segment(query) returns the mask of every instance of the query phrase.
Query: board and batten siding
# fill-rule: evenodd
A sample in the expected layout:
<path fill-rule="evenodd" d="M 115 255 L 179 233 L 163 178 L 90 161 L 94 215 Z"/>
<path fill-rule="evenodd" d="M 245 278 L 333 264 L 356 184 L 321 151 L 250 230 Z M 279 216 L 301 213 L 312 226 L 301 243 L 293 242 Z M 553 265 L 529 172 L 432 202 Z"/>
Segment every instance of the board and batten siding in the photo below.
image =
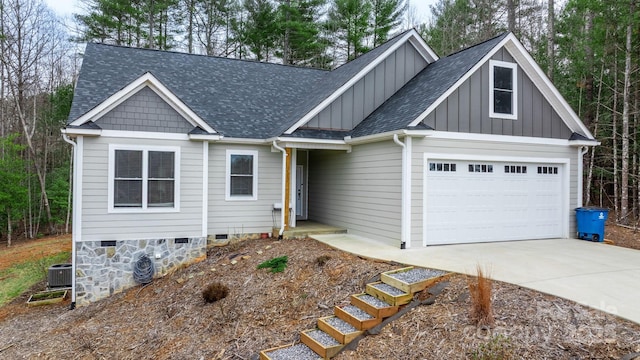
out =
<path fill-rule="evenodd" d="M 309 161 L 309 177 L 308 181 L 309 197 L 309 219 L 322 223 L 347 228 L 349 233 L 383 241 L 398 247 L 400 246 L 401 227 L 401 181 L 402 159 L 401 148 L 391 141 L 385 141 L 376 143 L 353 146 L 351 153 L 340 151 L 311 151 Z"/>
<path fill-rule="evenodd" d="M 575 214 L 574 210 L 577 206 L 578 194 L 578 152 L 577 148 L 566 146 L 543 144 L 526 144 L 483 141 L 457 140 L 426 138 L 414 138 L 412 149 L 412 214 L 411 247 L 423 247 L 423 202 L 424 196 L 423 181 L 425 174 L 424 154 L 429 153 L 496 157 L 523 158 L 562 158 L 569 159 L 569 203 L 564 211 L 569 220 L 569 227 L 568 232 L 571 237 L 575 232 Z"/>
<path fill-rule="evenodd" d="M 208 226 L 208 235 L 225 234 L 231 237 L 240 236 L 244 234 L 254 234 L 271 232 L 274 226 L 280 227 L 280 211 L 274 213 L 273 209 L 274 203 L 281 203 L 282 171 L 282 153 L 278 151 L 272 151 L 271 146 L 218 144 L 210 143 L 209 147 Z M 226 164 L 226 150 L 252 150 L 258 152 L 258 179 L 257 200 L 225 200 Z"/>
<path fill-rule="evenodd" d="M 489 118 L 490 109 L 489 98 L 490 85 L 489 80 L 489 62 L 487 61 L 452 93 L 427 116 L 424 123 L 439 131 L 449 131 L 471 133 L 569 139 L 572 133 L 540 91 L 518 65 L 517 72 L 517 120 Z M 514 63 L 516 62 L 503 47 L 491 59 Z"/>
<path fill-rule="evenodd" d="M 405 43 L 393 53 L 339 97 L 308 122 L 303 127 L 339 130 L 351 130 L 355 127 L 401 88 L 418 73 L 426 67 L 427 63 L 410 43 Z"/>
<path fill-rule="evenodd" d="M 83 149 L 82 204 L 82 241 L 149 239 L 202 236 L 202 193 L 203 185 L 202 142 L 171 140 L 133 139 L 102 137 L 85 137 Z M 125 213 L 108 213 L 108 178 L 109 144 L 126 145 L 170 146 L 180 147 L 180 212 L 152 213 L 139 212 Z"/>
<path fill-rule="evenodd" d="M 96 124 L 106 130 L 140 131 L 151 132 L 181 133 L 186 134 L 195 127 L 188 122 L 175 110 L 157 94 L 148 87 L 145 87 L 117 106 L 107 114 L 96 120 Z"/>

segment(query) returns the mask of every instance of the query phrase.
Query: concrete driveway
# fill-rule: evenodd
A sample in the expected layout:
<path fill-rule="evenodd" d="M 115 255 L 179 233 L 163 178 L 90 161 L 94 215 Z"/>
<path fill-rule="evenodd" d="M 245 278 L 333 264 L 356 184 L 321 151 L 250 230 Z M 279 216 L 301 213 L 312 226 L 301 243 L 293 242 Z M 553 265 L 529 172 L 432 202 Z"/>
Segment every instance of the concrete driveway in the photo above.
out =
<path fill-rule="evenodd" d="M 611 313 L 640 324 L 640 306 L 637 305 L 640 298 L 640 251 L 605 244 L 573 239 L 558 239 L 436 246 L 403 250 L 369 239 L 348 234 L 313 235 L 312 237 L 332 247 L 365 257 L 393 261 L 410 265 L 432 268 L 473 275 L 478 264 L 490 268 L 492 278 L 568 299 L 596 309 Z"/>

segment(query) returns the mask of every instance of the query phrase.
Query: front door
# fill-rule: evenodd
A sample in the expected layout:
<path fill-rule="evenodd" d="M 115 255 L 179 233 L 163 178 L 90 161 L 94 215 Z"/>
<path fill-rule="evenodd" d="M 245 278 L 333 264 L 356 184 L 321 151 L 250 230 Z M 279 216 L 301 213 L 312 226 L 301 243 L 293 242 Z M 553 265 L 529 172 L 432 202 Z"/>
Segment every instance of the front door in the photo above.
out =
<path fill-rule="evenodd" d="M 307 205 L 306 198 L 305 177 L 304 165 L 297 165 L 296 168 L 296 220 L 307 220 Z"/>

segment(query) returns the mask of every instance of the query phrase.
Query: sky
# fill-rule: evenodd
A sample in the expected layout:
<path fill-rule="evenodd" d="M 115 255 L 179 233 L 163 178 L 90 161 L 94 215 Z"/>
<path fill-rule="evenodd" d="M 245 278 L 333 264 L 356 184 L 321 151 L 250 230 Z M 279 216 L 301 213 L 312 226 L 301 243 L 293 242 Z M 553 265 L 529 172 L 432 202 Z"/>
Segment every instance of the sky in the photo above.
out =
<path fill-rule="evenodd" d="M 80 12 L 80 0 L 45 0 L 48 6 L 54 10 L 59 16 L 67 17 L 71 17 L 72 14 Z M 433 4 L 438 0 L 410 0 L 411 6 L 415 8 L 419 16 L 422 20 L 426 22 L 430 13 L 429 5 Z"/>

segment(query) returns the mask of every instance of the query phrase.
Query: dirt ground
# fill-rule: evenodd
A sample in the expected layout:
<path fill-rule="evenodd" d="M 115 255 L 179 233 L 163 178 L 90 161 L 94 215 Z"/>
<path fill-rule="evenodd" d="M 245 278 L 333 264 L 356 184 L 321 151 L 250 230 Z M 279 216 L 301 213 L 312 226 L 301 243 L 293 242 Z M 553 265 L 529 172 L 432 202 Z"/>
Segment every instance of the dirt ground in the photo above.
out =
<path fill-rule="evenodd" d="M 137 287 L 99 302 L 70 311 L 67 303 L 31 309 L 24 305 L 27 295 L 0 309 L 0 359 L 253 359 L 260 350 L 298 341 L 300 331 L 314 327 L 318 317 L 332 315 L 332 306 L 347 303 L 350 295 L 362 292 L 365 284 L 382 271 L 399 268 L 399 264 L 371 261 L 338 251 L 312 240 L 275 241 L 268 239 L 245 242 L 210 250 L 206 261 L 179 270 L 144 287 Z M 355 351 L 343 352 L 335 359 L 466 359 L 481 350 L 499 352 L 515 359 L 618 359 L 640 351 L 640 325 L 558 298 L 505 283 L 494 282 L 492 299 L 496 322 L 492 328 L 476 328 L 469 319 L 470 302 L 467 288 L 469 279 L 461 275 L 455 275 L 433 305 L 418 307 L 384 328 L 381 335 L 364 337 Z M 218 303 L 206 304 L 201 291 L 214 280 L 229 286 L 229 295 Z M 261 262 L 283 255 L 290 257 L 284 273 L 273 274 L 264 269 L 255 269 Z M 325 254 L 331 258 L 322 266 L 317 259 Z"/>
<path fill-rule="evenodd" d="M 605 239 L 612 240 L 616 246 L 618 246 L 640 250 L 640 229 L 637 230 L 614 225 L 614 224 L 610 222 L 605 225 Z"/>
<path fill-rule="evenodd" d="M 0 244 L 0 270 L 2 270 L 16 264 L 35 259 L 45 257 L 64 251 L 71 251 L 72 246 L 71 235 L 67 234 L 40 239 L 30 240 L 23 240 L 17 241 L 10 247 L 6 247 L 6 242 Z"/>

